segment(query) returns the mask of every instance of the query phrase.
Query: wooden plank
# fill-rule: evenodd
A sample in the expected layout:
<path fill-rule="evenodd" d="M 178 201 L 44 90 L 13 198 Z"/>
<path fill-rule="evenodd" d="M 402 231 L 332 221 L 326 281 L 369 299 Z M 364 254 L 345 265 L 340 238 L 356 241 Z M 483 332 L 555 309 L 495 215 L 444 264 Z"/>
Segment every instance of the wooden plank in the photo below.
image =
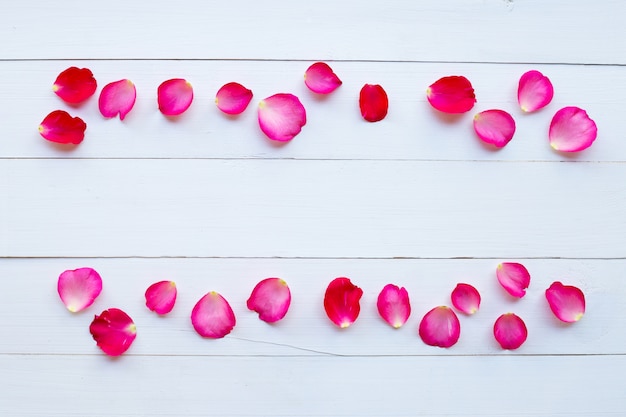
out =
<path fill-rule="evenodd" d="M 81 58 L 180 59 L 286 59 L 426 61 L 513 62 L 609 64 L 626 64 L 626 51 L 623 36 L 622 17 L 626 15 L 626 4 L 618 0 L 604 0 L 591 3 L 583 0 L 523 1 L 502 0 L 392 1 L 380 5 L 322 0 L 307 8 L 285 0 L 271 2 L 233 1 L 226 4 L 188 0 L 177 2 L 176 7 L 163 0 L 154 1 L 149 9 L 138 3 L 113 0 L 86 8 L 79 2 L 67 0 L 46 4 L 30 1 L 16 2 L 6 5 L 0 18 L 0 56 L 4 59 L 77 59 Z M 555 29 L 554 16 L 559 16 L 558 30 Z"/>
<path fill-rule="evenodd" d="M 3 125 L 5 133 L 0 140 L 0 157 L 17 158 L 39 157 L 54 158 L 256 158 L 345 159 L 599 161 L 626 161 L 626 142 L 622 137 L 623 112 L 618 100 L 626 95 L 626 86 L 613 80 L 625 78 L 625 67 L 457 64 L 377 63 L 336 62 L 332 65 L 345 83 L 330 96 L 322 99 L 307 90 L 301 77 L 310 62 L 190 61 L 38 61 L 34 62 L 0 62 L 0 71 L 5 74 L 0 83 L 4 98 L 0 103 L 0 113 L 7 115 Z M 80 108 L 67 107 L 50 90 L 57 74 L 72 64 L 92 68 L 101 86 L 124 77 L 135 81 L 138 91 L 138 101 L 124 122 L 103 119 L 97 108 L 97 95 Z M 301 134 L 284 146 L 276 146 L 263 135 L 258 126 L 256 110 L 259 101 L 278 92 L 291 92 L 299 96 L 307 109 L 308 121 Z M 552 150 L 548 144 L 547 133 L 551 118 L 558 109 L 574 104 L 587 110 L 599 126 L 599 138 L 590 149 L 575 155 L 564 155 Z M 455 119 L 445 119 L 431 108 L 425 97 L 425 88 L 440 77 L 452 74 L 463 74 L 472 80 L 479 101 L 472 111 Z M 37 131 L 38 123 L 50 112 L 58 107 L 83 118 L 89 124 L 85 141 L 73 151 L 63 150 L 42 139 Z M 501 108 L 511 113 L 517 120 L 517 134 L 504 150 L 495 151 L 483 145 L 477 138 L 471 125 L 475 113 L 490 108 Z M 554 100 L 545 110 L 532 114 L 523 114 L 518 107 L 516 93 L 519 76 L 534 67 L 551 77 L 557 91 Z M 194 85 L 195 97 L 192 107 L 181 117 L 175 120 L 164 118 L 156 107 L 156 89 L 161 82 L 172 77 L 184 77 Z M 255 97 L 246 112 L 237 118 L 225 117 L 214 105 L 215 92 L 225 83 L 235 79 L 254 90 Z M 362 121 L 358 108 L 358 91 L 366 83 L 378 83 L 385 87 L 390 98 L 390 109 L 387 118 L 378 124 Z"/>
<path fill-rule="evenodd" d="M 531 285 L 523 300 L 513 299 L 496 283 L 495 270 L 500 260 L 424 260 L 184 259 L 0 259 L 0 273 L 5 287 L 0 300 L 0 327 L 8 337 L 0 338 L 0 354 L 52 354 L 97 355 L 101 354 L 87 330 L 94 315 L 109 307 L 123 308 L 134 320 L 138 329 L 137 339 L 126 355 L 130 356 L 161 355 L 199 356 L 197 362 L 206 361 L 205 357 L 296 356 L 363 357 L 402 356 L 409 362 L 413 356 L 460 355 L 540 355 L 625 354 L 626 290 L 621 282 L 626 261 L 554 260 L 522 260 L 531 273 Z M 449 350 L 424 345 L 416 333 L 420 320 L 426 312 L 438 305 L 450 305 L 450 293 L 458 282 L 468 282 L 480 290 L 482 298 L 481 310 L 471 317 L 459 315 L 462 328 L 460 341 Z M 94 267 L 103 276 L 104 290 L 91 308 L 81 314 L 71 314 L 65 309 L 56 292 L 57 278 L 62 271 L 85 266 Z M 195 333 L 190 322 L 190 313 L 197 300 L 213 289 L 228 299 L 237 317 L 237 325 L 231 334 L 220 340 L 204 340 Z M 326 317 L 322 302 L 326 285 L 337 276 L 348 276 L 364 290 L 360 318 L 349 328 L 340 332 Z M 244 304 L 256 283 L 262 279 L 277 275 L 289 283 L 293 299 L 289 312 L 284 320 L 272 326 L 262 322 Z M 553 317 L 543 293 L 555 279 L 580 287 L 586 293 L 587 311 L 582 320 L 572 325 L 565 325 Z M 397 330 L 392 329 L 379 318 L 376 308 L 376 299 L 381 289 L 390 282 L 406 287 L 412 299 L 412 315 L 405 326 Z M 528 341 L 515 352 L 502 351 L 493 338 L 492 329 L 496 318 L 505 312 L 514 312 L 524 319 L 529 330 Z M 179 293 L 174 311 L 166 317 L 158 317 L 144 306 L 143 293 L 151 283 L 166 279 L 176 281 Z"/>
<path fill-rule="evenodd" d="M 2 256 L 31 257 L 195 256 L 204 257 L 491 257 L 560 257 L 611 258 L 624 256 L 626 185 L 615 179 L 624 177 L 625 164 L 582 164 L 463 162 L 238 160 L 53 160 L 0 160 L 8 180 L 4 234 L 7 250 Z"/>

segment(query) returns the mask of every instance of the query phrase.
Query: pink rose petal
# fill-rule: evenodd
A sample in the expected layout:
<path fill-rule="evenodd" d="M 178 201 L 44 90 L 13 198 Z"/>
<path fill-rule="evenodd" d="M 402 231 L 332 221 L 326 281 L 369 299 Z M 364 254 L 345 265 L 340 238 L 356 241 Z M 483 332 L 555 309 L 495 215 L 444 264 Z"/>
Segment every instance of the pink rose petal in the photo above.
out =
<path fill-rule="evenodd" d="M 507 313 L 502 315 L 495 321 L 493 330 L 495 338 L 503 349 L 514 350 L 518 348 L 526 341 L 528 333 L 525 323 L 520 317 L 512 313 Z"/>
<path fill-rule="evenodd" d="M 83 102 L 94 94 L 97 87 L 97 83 L 91 71 L 87 68 L 80 69 L 76 67 L 70 67 L 59 74 L 53 85 L 53 90 L 57 96 L 67 103 L 76 104 Z"/>
<path fill-rule="evenodd" d="M 279 278 L 266 278 L 258 283 L 254 288 L 247 302 L 247 308 L 258 313 L 261 320 L 270 323 L 281 320 L 286 314 L 289 308 L 291 300 L 291 295 L 290 290 L 286 282 Z"/>
<path fill-rule="evenodd" d="M 177 296 L 177 288 L 174 281 L 160 281 L 149 286 L 145 293 L 146 305 L 148 309 L 155 312 L 160 315 L 168 314 L 173 308 L 175 304 Z"/>
<path fill-rule="evenodd" d="M 497 278 L 502 287 L 511 295 L 515 297 L 521 298 L 526 294 L 526 289 L 530 284 L 530 275 L 527 269 L 522 264 L 516 263 L 502 263 L 498 265 L 496 272 Z"/>
<path fill-rule="evenodd" d="M 481 112 L 475 115 L 473 121 L 474 130 L 480 139 L 486 143 L 493 145 L 499 148 L 503 147 L 511 141 L 516 129 L 515 122 L 512 116 L 503 110 L 493 109 Z"/>
<path fill-rule="evenodd" d="M 386 116 L 388 112 L 388 105 L 389 107 L 388 97 L 383 87 L 379 85 L 365 84 L 360 91 L 359 104 L 362 117 L 367 121 L 372 122 L 377 122 L 383 120 Z"/>
<path fill-rule="evenodd" d="M 190 83 L 184 79 L 172 79 L 165 81 L 159 85 L 157 93 L 158 106 L 163 115 L 174 116 L 179 115 L 186 111 L 190 106 L 193 100 L 193 89 Z"/>
<path fill-rule="evenodd" d="M 258 114 L 258 121 L 261 129 L 271 140 L 282 141 L 284 142 L 292 139 L 298 134 L 306 123 L 306 112 L 304 107 L 298 98 L 292 94 L 278 93 L 263 100 L 259 103 Z"/>
<path fill-rule="evenodd" d="M 340 86 L 342 82 L 329 66 L 326 63 L 318 62 L 311 65 L 306 71 L 304 77 L 306 86 L 312 91 L 319 94 L 328 94 L 332 92 Z"/>
<path fill-rule="evenodd" d="M 456 315 L 453 310 L 446 306 L 440 306 L 434 308 L 424 315 L 420 323 L 419 328 L 419 334 L 421 338 L 427 345 L 448 348 L 456 344 L 460 336 L 460 323 Z"/>
<path fill-rule="evenodd" d="M 89 328 L 93 338 L 104 353 L 111 356 L 118 356 L 124 353 L 132 344 L 136 337 L 136 326 L 130 317 L 122 310 L 115 308 L 111 308 L 104 311 L 99 315 L 96 315 Z"/>
<path fill-rule="evenodd" d="M 117 116 L 119 113 L 120 120 L 124 120 L 126 116 L 132 109 L 136 100 L 136 90 L 135 85 L 129 80 L 123 79 L 118 81 L 107 84 L 101 91 L 99 99 L 99 110 L 104 117 L 111 118 Z"/>
<path fill-rule="evenodd" d="M 547 106 L 552 100 L 554 93 L 553 86 L 548 77 L 544 76 L 541 72 L 534 70 L 525 73 L 520 77 L 518 88 L 518 102 L 521 109 L 525 112 L 533 112 Z"/>
<path fill-rule="evenodd" d="M 481 301 L 481 297 L 477 289 L 471 285 L 459 282 L 451 294 L 451 300 L 454 307 L 463 313 L 471 315 L 477 312 L 480 306 Z"/>
<path fill-rule="evenodd" d="M 87 127 L 86 123 L 79 117 L 73 117 L 68 113 L 62 110 L 55 110 L 46 116 L 39 126 L 38 131 L 43 138 L 52 142 L 64 144 L 71 144 L 75 145 L 79 144 L 83 141 L 85 132 Z"/>
<path fill-rule="evenodd" d="M 234 115 L 242 113 L 248 106 L 253 96 L 253 92 L 237 82 L 230 82 L 221 87 L 216 94 L 215 102 L 218 108 L 223 112 L 227 114 Z"/>
<path fill-rule="evenodd" d="M 472 109 L 476 101 L 474 90 L 469 80 L 462 76 L 448 76 L 439 79 L 427 88 L 427 98 L 432 107 L 442 112 L 455 114 L 464 113 Z"/>
<path fill-rule="evenodd" d="M 58 294 L 68 310 L 73 313 L 81 311 L 93 304 L 93 303 L 102 291 L 102 280 L 100 275 L 92 268 L 85 267 L 73 270 L 67 270 L 60 274 L 57 285 Z"/>
<path fill-rule="evenodd" d="M 565 285 L 557 281 L 552 283 L 550 287 L 546 290 L 545 295 L 551 310 L 558 319 L 564 322 L 570 323 L 575 322 L 581 319 L 585 312 L 585 297 L 583 292 L 578 287 Z"/>
<path fill-rule="evenodd" d="M 236 319 L 233 311 L 226 299 L 216 292 L 213 291 L 208 293 L 197 302 L 192 311 L 191 318 L 192 324 L 197 333 L 203 337 L 212 338 L 221 338 L 230 333 L 236 324 Z"/>
<path fill-rule="evenodd" d="M 411 313 L 411 309 L 408 292 L 404 287 L 401 288 L 392 284 L 387 284 L 380 293 L 377 300 L 377 307 L 380 315 L 388 324 L 397 329 L 406 323 Z"/>
<path fill-rule="evenodd" d="M 360 311 L 360 300 L 363 294 L 362 289 L 353 284 L 349 278 L 339 277 L 330 282 L 326 290 L 324 300 L 324 307 L 328 317 L 334 324 L 342 328 L 347 328 L 358 318 Z"/>
<path fill-rule="evenodd" d="M 578 152 L 590 147 L 597 137 L 597 127 L 594 121 L 588 115 L 586 111 L 577 107 L 572 106 L 570 107 L 565 107 L 557 111 L 550 124 L 549 131 L 549 140 L 553 149 L 563 152 Z"/>

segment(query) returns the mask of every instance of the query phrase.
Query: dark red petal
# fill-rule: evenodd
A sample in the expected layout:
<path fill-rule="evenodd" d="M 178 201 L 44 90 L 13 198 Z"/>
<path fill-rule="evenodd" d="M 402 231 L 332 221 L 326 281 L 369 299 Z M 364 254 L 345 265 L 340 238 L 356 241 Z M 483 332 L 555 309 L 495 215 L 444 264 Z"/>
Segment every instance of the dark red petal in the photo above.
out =
<path fill-rule="evenodd" d="M 324 300 L 324 308 L 329 318 L 333 323 L 342 328 L 347 328 L 358 318 L 360 311 L 360 299 L 363 294 L 362 289 L 354 285 L 349 278 L 339 277 L 330 282 L 326 290 Z"/>
<path fill-rule="evenodd" d="M 80 117 L 73 117 L 68 113 L 62 110 L 55 110 L 46 116 L 39 126 L 38 130 L 42 137 L 50 141 L 63 144 L 78 144 L 82 142 L 84 138 L 84 133 L 87 126 L 85 122 Z"/>
<path fill-rule="evenodd" d="M 382 86 L 378 85 L 365 84 L 360 91 L 359 104 L 362 117 L 369 122 L 376 122 L 384 119 L 388 111 L 388 97 Z"/>
<path fill-rule="evenodd" d="M 438 80 L 427 89 L 427 98 L 430 104 L 436 109 L 442 112 L 449 113 L 463 113 L 469 111 L 474 105 L 476 101 L 474 90 L 469 80 L 462 76 L 448 76 Z"/>
<path fill-rule="evenodd" d="M 90 326 L 90 332 L 97 344 L 107 355 L 114 356 L 118 356 L 124 353 L 130 346 L 136 338 L 136 326 L 130 317 L 124 312 L 116 308 L 111 308 L 104 311 L 99 315 L 95 316 Z"/>
<path fill-rule="evenodd" d="M 92 73 L 89 69 L 85 68 L 80 69 L 76 67 L 70 67 L 59 74 L 53 85 L 53 91 L 63 100 L 68 103 L 76 104 L 84 101 L 90 97 L 95 93 L 97 87 L 97 83 Z"/>

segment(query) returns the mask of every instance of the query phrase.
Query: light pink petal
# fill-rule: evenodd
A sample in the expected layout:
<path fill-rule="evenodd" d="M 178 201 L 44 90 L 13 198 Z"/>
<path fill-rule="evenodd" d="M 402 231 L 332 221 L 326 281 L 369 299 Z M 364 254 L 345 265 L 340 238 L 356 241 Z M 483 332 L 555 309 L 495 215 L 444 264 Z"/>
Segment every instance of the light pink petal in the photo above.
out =
<path fill-rule="evenodd" d="M 545 295 L 551 310 L 558 319 L 564 322 L 570 323 L 575 322 L 581 319 L 585 312 L 585 297 L 583 292 L 578 287 L 565 285 L 557 281 L 552 283 L 550 287 L 546 290 Z"/>
<path fill-rule="evenodd" d="M 115 308 L 111 308 L 95 316 L 89 328 L 93 338 L 104 353 L 111 356 L 118 356 L 126 352 L 135 339 L 137 334 L 136 327 L 132 319 L 122 310 Z"/>
<path fill-rule="evenodd" d="M 215 102 L 218 108 L 223 112 L 227 114 L 234 115 L 242 113 L 248 106 L 253 96 L 253 92 L 237 82 L 230 82 L 221 87 L 216 94 Z"/>
<path fill-rule="evenodd" d="M 469 80 L 463 76 L 449 76 L 441 78 L 427 88 L 427 98 L 432 107 L 442 112 L 455 114 L 467 112 L 473 107 L 476 101 L 474 90 Z"/>
<path fill-rule="evenodd" d="M 530 282 L 530 275 L 527 269 L 522 264 L 516 263 L 502 263 L 498 265 L 496 272 L 497 278 L 504 289 L 511 295 L 515 297 L 522 298 L 525 294 Z"/>
<path fill-rule="evenodd" d="M 390 325 L 395 328 L 399 328 L 406 323 L 410 315 L 411 311 L 409 296 L 407 290 L 403 287 L 401 288 L 392 284 L 387 284 L 380 293 L 377 300 L 377 306 L 380 316 Z"/>
<path fill-rule="evenodd" d="M 456 315 L 453 310 L 446 306 L 440 306 L 434 308 L 427 313 L 422 319 L 419 326 L 419 334 L 421 338 L 427 345 L 448 348 L 456 344 L 460 336 L 460 323 Z"/>
<path fill-rule="evenodd" d="M 258 119 L 261 130 L 272 140 L 281 141 L 288 141 L 294 138 L 298 134 L 306 123 L 306 112 L 304 107 L 298 98 L 292 94 L 278 93 L 263 100 L 259 103 L 258 114 Z"/>
<path fill-rule="evenodd" d="M 512 116 L 503 110 L 493 109 L 480 112 L 474 116 L 473 124 L 475 132 L 482 141 L 500 148 L 504 147 L 512 139 L 516 129 L 515 122 Z"/>
<path fill-rule="evenodd" d="M 119 113 L 120 120 L 124 120 L 126 116 L 132 109 L 136 100 L 136 89 L 134 84 L 128 79 L 125 79 L 107 84 L 101 91 L 99 99 L 99 108 L 101 113 L 104 117 L 111 118 L 117 116 Z"/>
<path fill-rule="evenodd" d="M 73 270 L 67 270 L 59 275 L 57 287 L 60 298 L 70 312 L 79 312 L 90 306 L 100 294 L 102 290 L 102 280 L 100 275 L 92 268 L 85 267 Z"/>
<path fill-rule="evenodd" d="M 160 281 L 149 286 L 145 293 L 146 305 L 150 310 L 162 315 L 169 313 L 173 308 L 175 304 L 177 296 L 177 288 L 174 281 Z"/>
<path fill-rule="evenodd" d="M 334 278 L 328 286 L 325 293 L 324 302 L 324 307 L 328 317 L 334 324 L 342 328 L 347 328 L 358 318 L 360 311 L 360 300 L 363 294 L 362 289 L 352 283 L 349 278 L 344 277 Z"/>
<path fill-rule="evenodd" d="M 525 112 L 533 112 L 547 106 L 552 100 L 554 93 L 553 86 L 548 77 L 544 76 L 540 71 L 532 70 L 523 74 L 519 80 L 518 91 L 518 102 L 521 108 Z"/>
<path fill-rule="evenodd" d="M 85 132 L 87 127 L 86 123 L 79 117 L 73 117 L 68 113 L 62 110 L 56 110 L 48 114 L 41 123 L 38 128 L 40 135 L 47 140 L 57 143 L 75 145 L 79 144 L 83 141 Z"/>
<path fill-rule="evenodd" d="M 322 62 L 318 62 L 311 65 L 305 72 L 304 78 L 306 86 L 312 91 L 319 94 L 328 94 L 332 92 L 340 86 L 343 83 L 333 71 L 330 66 Z"/>
<path fill-rule="evenodd" d="M 565 107 L 557 111 L 550 124 L 549 131 L 549 140 L 551 145 L 555 150 L 563 152 L 578 152 L 590 147 L 597 137 L 597 127 L 594 121 L 588 115 L 585 110 L 572 106 L 570 107 Z"/>
<path fill-rule="evenodd" d="M 459 282 L 451 294 L 451 300 L 453 305 L 457 310 L 470 315 L 476 313 L 480 307 L 481 297 L 477 289 L 471 285 Z"/>
<path fill-rule="evenodd" d="M 193 89 L 190 83 L 184 79 L 172 79 L 165 81 L 159 85 L 157 93 L 158 106 L 163 115 L 174 116 L 181 114 L 189 108 L 193 100 Z"/>
<path fill-rule="evenodd" d="M 281 320 L 286 314 L 289 308 L 291 300 L 291 295 L 290 290 L 286 282 L 279 278 L 268 278 L 259 282 L 254 288 L 247 302 L 247 308 L 258 313 L 261 320 L 271 323 Z"/>
<path fill-rule="evenodd" d="M 234 312 L 226 299 L 216 292 L 213 291 L 208 293 L 197 302 L 192 311 L 191 320 L 194 328 L 199 335 L 209 338 L 222 338 L 231 332 L 236 323 Z"/>
<path fill-rule="evenodd" d="M 526 341 L 528 333 L 525 323 L 520 317 L 512 313 L 507 313 L 502 315 L 495 321 L 493 330 L 495 339 L 496 339 L 503 349 L 514 350 L 518 348 Z"/>

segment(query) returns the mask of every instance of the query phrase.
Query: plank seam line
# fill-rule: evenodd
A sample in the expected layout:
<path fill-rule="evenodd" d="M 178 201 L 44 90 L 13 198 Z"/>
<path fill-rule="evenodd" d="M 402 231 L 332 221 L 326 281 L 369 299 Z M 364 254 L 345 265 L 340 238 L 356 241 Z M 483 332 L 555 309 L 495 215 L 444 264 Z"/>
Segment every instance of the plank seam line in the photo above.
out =
<path fill-rule="evenodd" d="M 555 256 L 528 256 L 524 257 L 508 256 L 487 257 L 473 256 L 431 257 L 410 257 L 406 256 L 388 257 L 348 257 L 300 256 L 187 256 L 181 255 L 163 256 L 136 255 L 120 256 L 68 256 L 64 255 L 58 256 L 30 256 L 7 255 L 0 256 L 0 260 L 42 260 L 61 259 L 65 260 L 72 259 L 108 259 L 113 260 L 120 259 L 144 259 L 148 260 L 169 259 L 204 259 L 227 260 L 395 260 L 399 261 L 404 260 L 500 260 L 504 259 L 515 260 L 567 260 L 590 261 L 621 261 L 626 260 L 626 256 L 618 257 L 577 257 Z"/>

